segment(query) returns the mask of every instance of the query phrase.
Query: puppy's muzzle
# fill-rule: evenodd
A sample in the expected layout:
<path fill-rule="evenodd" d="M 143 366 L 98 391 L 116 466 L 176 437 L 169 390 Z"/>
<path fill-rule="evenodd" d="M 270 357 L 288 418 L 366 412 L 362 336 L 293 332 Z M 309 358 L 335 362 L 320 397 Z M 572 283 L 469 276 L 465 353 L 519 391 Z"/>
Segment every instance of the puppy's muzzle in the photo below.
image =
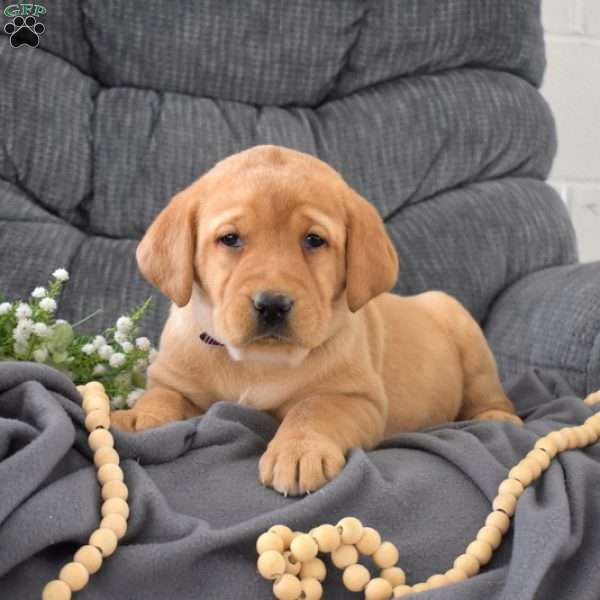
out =
<path fill-rule="evenodd" d="M 265 333 L 274 332 L 281 333 L 286 329 L 287 325 L 288 317 L 293 305 L 293 300 L 285 295 L 263 291 L 255 295 L 252 300 L 254 309 L 256 315 L 259 333 Z"/>

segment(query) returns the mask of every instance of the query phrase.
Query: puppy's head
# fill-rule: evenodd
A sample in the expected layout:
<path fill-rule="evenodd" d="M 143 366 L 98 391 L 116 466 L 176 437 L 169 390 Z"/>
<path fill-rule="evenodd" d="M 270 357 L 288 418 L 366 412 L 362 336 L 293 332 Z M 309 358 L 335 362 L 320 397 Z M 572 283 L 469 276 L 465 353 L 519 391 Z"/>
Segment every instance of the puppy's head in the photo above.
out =
<path fill-rule="evenodd" d="M 323 343 L 332 333 L 337 317 L 348 311 L 356 311 L 375 296 L 394 287 L 398 272 L 397 255 L 376 210 L 345 183 L 339 174 L 323 162 L 309 155 L 276 146 L 257 146 L 223 160 L 204 176 L 175 196 L 150 227 L 137 249 L 137 261 L 143 275 L 182 308 L 193 298 L 192 308 L 199 311 L 209 333 L 226 345 L 231 356 L 238 360 L 246 358 L 298 363 L 311 349 Z"/>

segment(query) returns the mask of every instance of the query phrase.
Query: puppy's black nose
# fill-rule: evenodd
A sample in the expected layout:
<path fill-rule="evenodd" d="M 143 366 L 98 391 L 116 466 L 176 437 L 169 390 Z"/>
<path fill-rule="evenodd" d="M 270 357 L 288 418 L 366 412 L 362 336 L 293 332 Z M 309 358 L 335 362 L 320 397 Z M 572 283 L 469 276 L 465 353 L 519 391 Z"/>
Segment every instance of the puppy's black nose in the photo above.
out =
<path fill-rule="evenodd" d="M 287 316 L 293 305 L 293 300 L 287 296 L 265 292 L 260 292 L 253 297 L 253 304 L 258 316 L 260 322 L 268 327 L 272 327 L 283 324 L 286 320 Z"/>

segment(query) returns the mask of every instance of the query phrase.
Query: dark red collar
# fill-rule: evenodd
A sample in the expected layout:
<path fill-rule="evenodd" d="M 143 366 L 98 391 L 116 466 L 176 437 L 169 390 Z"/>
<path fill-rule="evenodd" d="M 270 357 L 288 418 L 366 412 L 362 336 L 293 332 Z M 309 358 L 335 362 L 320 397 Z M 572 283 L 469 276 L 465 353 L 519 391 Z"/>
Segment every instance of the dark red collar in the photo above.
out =
<path fill-rule="evenodd" d="M 223 346 L 225 345 L 221 343 L 209 335 L 205 332 L 202 332 L 199 337 L 203 342 L 209 345 L 218 346 Z"/>

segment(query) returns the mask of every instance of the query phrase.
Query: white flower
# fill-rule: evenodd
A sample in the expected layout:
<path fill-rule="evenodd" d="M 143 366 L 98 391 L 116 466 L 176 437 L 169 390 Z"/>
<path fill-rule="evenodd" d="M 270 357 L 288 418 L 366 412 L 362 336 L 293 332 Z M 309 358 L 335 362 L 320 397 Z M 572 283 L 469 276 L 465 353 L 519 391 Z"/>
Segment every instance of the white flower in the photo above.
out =
<path fill-rule="evenodd" d="M 110 345 L 106 344 L 105 344 L 98 349 L 98 353 L 100 357 L 106 360 L 110 358 L 114 354 L 114 350 L 113 349 Z"/>
<path fill-rule="evenodd" d="M 133 344 L 131 342 L 127 341 L 120 343 L 122 350 L 126 353 L 127 353 L 131 352 L 134 348 Z"/>
<path fill-rule="evenodd" d="M 67 321 L 63 319 L 57 319 L 55 322 L 56 325 L 60 324 L 64 324 L 68 322 Z"/>
<path fill-rule="evenodd" d="M 32 291 L 31 296 L 35 298 L 43 298 L 47 296 L 47 290 L 43 287 L 37 287 Z"/>
<path fill-rule="evenodd" d="M 57 306 L 56 302 L 53 298 L 46 297 L 41 300 L 39 304 L 40 308 L 41 308 L 45 311 L 52 312 L 56 310 Z"/>
<path fill-rule="evenodd" d="M 152 363 L 156 359 L 158 355 L 158 351 L 156 349 L 152 348 L 150 351 L 148 358 L 149 363 Z"/>
<path fill-rule="evenodd" d="M 69 274 L 67 270 L 63 268 L 59 268 L 54 271 L 52 275 L 56 279 L 63 282 L 68 280 L 69 278 Z"/>
<path fill-rule="evenodd" d="M 14 347 L 13 347 L 15 355 L 19 356 L 20 355 L 24 355 L 26 354 L 28 349 L 28 344 L 17 341 L 14 345 Z"/>
<path fill-rule="evenodd" d="M 6 314 L 10 311 L 12 307 L 11 303 L 7 302 L 4 302 L 0 304 L 0 315 L 2 315 Z"/>
<path fill-rule="evenodd" d="M 96 347 L 91 343 L 86 343 L 86 344 L 82 346 L 81 351 L 85 354 L 89 355 L 96 351 Z"/>
<path fill-rule="evenodd" d="M 48 357 L 48 352 L 47 348 L 43 347 L 41 347 L 33 352 L 33 357 L 36 362 L 45 362 L 45 361 Z"/>
<path fill-rule="evenodd" d="M 150 340 L 146 337 L 140 337 L 135 340 L 136 347 L 142 351 L 146 351 L 150 350 L 151 344 Z"/>
<path fill-rule="evenodd" d="M 95 374 L 102 374 L 106 372 L 106 368 L 105 366 L 101 364 L 96 364 L 93 370 L 94 375 Z"/>
<path fill-rule="evenodd" d="M 17 306 L 16 311 L 16 315 L 18 319 L 24 319 L 30 317 L 32 313 L 31 307 L 27 304 L 23 303 L 21 303 Z"/>
<path fill-rule="evenodd" d="M 148 362 L 147 360 L 142 358 L 136 361 L 134 367 L 136 370 L 140 370 L 140 371 L 144 369 L 148 366 Z"/>
<path fill-rule="evenodd" d="M 117 331 L 114 335 L 114 339 L 117 343 L 121 343 L 120 344 L 129 340 L 128 336 L 125 332 L 121 331 Z"/>
<path fill-rule="evenodd" d="M 106 340 L 103 336 L 99 335 L 94 338 L 93 342 L 92 342 L 96 349 L 98 349 L 101 347 L 106 345 Z"/>
<path fill-rule="evenodd" d="M 132 319 L 126 316 L 121 316 L 116 322 L 117 331 L 125 333 L 129 332 L 133 328 L 133 323 Z"/>
<path fill-rule="evenodd" d="M 50 331 L 48 327 L 45 323 L 39 322 L 37 322 L 33 324 L 33 332 L 40 337 L 47 337 L 50 333 Z"/>
<path fill-rule="evenodd" d="M 126 359 L 125 355 L 121 353 L 113 353 L 109 359 L 109 363 L 112 367 L 116 368 L 121 366 L 125 363 Z"/>
<path fill-rule="evenodd" d="M 132 408 L 140 397 L 143 395 L 145 390 L 140 388 L 136 388 L 128 394 L 126 401 L 128 408 Z"/>
<path fill-rule="evenodd" d="M 33 330 L 33 320 L 26 318 L 19 321 L 13 332 L 13 336 L 16 342 L 23 344 L 28 340 Z"/>
<path fill-rule="evenodd" d="M 116 409 L 120 409 L 125 408 L 125 401 L 123 397 L 123 396 L 118 395 L 111 398 L 111 408 Z"/>

